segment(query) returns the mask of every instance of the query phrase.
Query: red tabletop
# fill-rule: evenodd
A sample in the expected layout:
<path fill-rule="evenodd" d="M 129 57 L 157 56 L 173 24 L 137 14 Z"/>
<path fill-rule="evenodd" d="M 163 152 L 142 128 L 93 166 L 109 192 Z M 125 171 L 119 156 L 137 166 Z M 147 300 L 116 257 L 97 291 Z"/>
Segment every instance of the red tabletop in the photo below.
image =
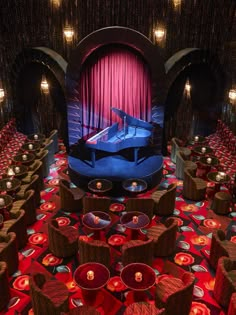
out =
<path fill-rule="evenodd" d="M 86 263 L 81 265 L 75 270 L 74 275 L 74 280 L 77 285 L 81 288 L 87 290 L 96 290 L 100 289 L 105 286 L 108 281 L 110 277 L 110 273 L 107 267 L 99 263 L 92 262 L 90 263 Z M 92 272 L 94 277 L 90 281 L 88 278 L 88 272 Z"/>
<path fill-rule="evenodd" d="M 121 270 L 121 274 L 120 276 L 123 283 L 129 288 L 136 291 L 141 291 L 150 289 L 155 283 L 156 279 L 156 275 L 153 269 L 149 266 L 145 264 L 141 263 L 131 263 L 126 266 Z M 137 273 L 141 273 L 142 277 L 141 276 L 142 280 L 141 281 L 137 281 L 136 279 Z"/>

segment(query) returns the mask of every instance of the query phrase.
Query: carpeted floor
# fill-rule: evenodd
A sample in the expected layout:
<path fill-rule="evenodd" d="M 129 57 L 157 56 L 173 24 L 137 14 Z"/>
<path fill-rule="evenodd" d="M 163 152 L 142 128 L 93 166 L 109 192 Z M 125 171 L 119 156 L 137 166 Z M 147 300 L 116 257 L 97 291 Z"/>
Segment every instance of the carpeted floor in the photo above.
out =
<path fill-rule="evenodd" d="M 232 212 L 226 217 L 216 216 L 209 208 L 209 202 L 205 200 L 201 202 L 186 202 L 182 196 L 182 181 L 175 179 L 175 166 L 167 156 L 164 160 L 165 166 L 163 179 L 160 185 L 164 188 L 173 182 L 177 182 L 177 187 L 176 207 L 173 215 L 178 221 L 178 230 L 177 249 L 176 253 L 167 259 L 154 259 L 153 266 L 157 276 L 156 282 L 166 268 L 180 268 L 194 273 L 196 278 L 191 314 L 206 315 L 226 314 L 216 302 L 212 295 L 214 284 L 214 272 L 209 267 L 208 258 L 212 232 L 214 228 L 221 228 L 225 230 L 229 239 L 236 243 L 236 212 Z M 1 314 L 24 314 L 33 314 L 29 294 L 29 274 L 35 270 L 42 270 L 65 282 L 70 293 L 70 309 L 82 304 L 81 290 L 73 283 L 73 273 L 78 265 L 79 257 L 73 257 L 73 259 L 60 259 L 52 255 L 48 250 L 47 221 L 50 217 L 56 217 L 60 225 L 75 225 L 79 230 L 81 236 L 86 234 L 78 215 L 63 212 L 60 208 L 60 199 L 58 193 L 58 184 L 59 178 L 67 178 L 66 172 L 67 164 L 66 153 L 62 150 L 56 156 L 56 163 L 51 166 L 50 175 L 45 181 L 45 189 L 41 194 L 41 205 L 38 211 L 37 222 L 28 228 L 28 244 L 19 254 L 20 262 L 19 271 L 10 278 L 11 290 L 11 299 L 7 310 Z M 112 219 L 112 225 L 105 235 L 107 241 L 111 246 L 114 259 L 111 269 L 111 278 L 106 287 L 102 290 L 101 303 L 98 309 L 103 315 L 121 315 L 128 304 L 132 303 L 132 296 L 122 283 L 119 276 L 121 267 L 120 258 L 120 246 L 129 239 L 130 233 L 119 224 L 120 212 L 110 212 Z M 146 298 L 150 303 L 154 303 L 154 288 L 147 292 Z M 114 198 L 114 203 L 125 204 L 126 197 Z M 151 224 L 155 224 L 158 220 L 163 221 L 161 217 L 154 217 Z M 139 236 L 145 238 L 145 229 Z M 119 237 L 113 237 L 118 233 Z"/>

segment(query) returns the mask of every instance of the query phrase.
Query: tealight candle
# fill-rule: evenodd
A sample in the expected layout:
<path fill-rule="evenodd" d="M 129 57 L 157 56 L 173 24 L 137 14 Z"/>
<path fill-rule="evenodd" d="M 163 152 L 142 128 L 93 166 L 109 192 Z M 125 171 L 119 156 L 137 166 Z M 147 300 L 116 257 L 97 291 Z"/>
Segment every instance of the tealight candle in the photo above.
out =
<path fill-rule="evenodd" d="M 195 142 L 198 142 L 199 141 L 199 137 L 197 136 L 195 136 L 194 139 Z"/>
<path fill-rule="evenodd" d="M 33 148 L 33 144 L 29 144 L 28 147 L 31 151 Z"/>
<path fill-rule="evenodd" d="M 0 206 L 4 206 L 5 204 L 5 200 L 2 198 L 0 198 Z"/>
<path fill-rule="evenodd" d="M 87 280 L 93 280 L 94 278 L 94 271 L 90 270 L 87 272 Z"/>
<path fill-rule="evenodd" d="M 20 171 L 20 169 L 17 165 L 15 168 L 15 173 L 19 173 Z"/>
<path fill-rule="evenodd" d="M 137 186 L 137 182 L 133 181 L 135 182 L 132 182 L 131 186 L 134 188 L 138 187 Z"/>
<path fill-rule="evenodd" d="M 7 183 L 6 181 L 6 186 L 8 189 L 12 188 L 12 184 L 9 180 Z"/>
<path fill-rule="evenodd" d="M 38 135 L 36 133 L 34 136 L 35 141 L 36 140 L 38 140 Z"/>
<path fill-rule="evenodd" d="M 221 179 L 224 179 L 226 174 L 224 172 L 220 172 L 217 174 L 219 174 Z"/>
<path fill-rule="evenodd" d="M 15 174 L 12 168 L 9 168 L 7 174 L 9 176 L 14 176 Z"/>
<path fill-rule="evenodd" d="M 99 223 L 100 219 L 98 216 L 95 216 L 94 219 L 94 223 L 97 224 Z"/>
<path fill-rule="evenodd" d="M 135 223 L 138 223 L 138 216 L 133 216 L 132 220 L 134 224 Z"/>
<path fill-rule="evenodd" d="M 142 273 L 140 272 L 136 272 L 135 275 L 135 281 L 140 282 L 142 281 Z"/>
<path fill-rule="evenodd" d="M 221 179 L 221 177 L 218 173 L 216 176 L 216 181 L 220 181 Z"/>
<path fill-rule="evenodd" d="M 99 189 L 103 188 L 102 187 L 102 183 L 101 182 L 97 182 L 96 184 L 96 188 Z"/>
<path fill-rule="evenodd" d="M 211 164 L 212 160 L 211 158 L 207 158 L 207 160 L 206 160 L 208 164 Z"/>
<path fill-rule="evenodd" d="M 22 158 L 24 161 L 27 160 L 27 155 L 23 154 L 25 155 L 22 155 Z"/>
<path fill-rule="evenodd" d="M 204 147 L 202 147 L 201 150 L 202 153 L 205 153 L 206 152 L 206 148 Z"/>

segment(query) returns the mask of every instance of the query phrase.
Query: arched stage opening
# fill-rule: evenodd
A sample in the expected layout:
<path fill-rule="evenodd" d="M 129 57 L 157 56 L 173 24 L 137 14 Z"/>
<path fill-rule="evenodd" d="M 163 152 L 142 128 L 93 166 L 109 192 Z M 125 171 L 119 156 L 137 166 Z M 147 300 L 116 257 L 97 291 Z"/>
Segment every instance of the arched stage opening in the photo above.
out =
<path fill-rule="evenodd" d="M 125 179 L 135 177 L 145 179 L 150 187 L 156 185 L 160 182 L 162 174 L 162 158 L 161 151 L 165 88 L 165 74 L 164 63 L 159 48 L 155 46 L 143 35 L 131 29 L 120 27 L 109 27 L 94 32 L 85 38 L 79 43 L 68 64 L 66 75 L 68 128 L 69 142 L 72 149 L 69 158 L 69 171 L 71 179 L 77 184 L 86 187 L 89 180 L 99 177 L 105 178 L 120 183 Z M 134 119 L 141 119 L 152 125 L 154 131 L 151 135 L 151 144 L 145 146 L 141 145 L 139 150 L 135 150 L 133 143 L 129 142 L 130 146 L 124 147 L 122 151 L 113 149 L 110 151 L 100 147 L 94 146 L 94 150 L 89 149 L 86 141 L 92 139 L 91 136 L 111 126 L 122 119 L 122 125 L 125 125 L 124 117 L 130 116 Z M 123 116 L 119 118 L 111 110 L 111 106 L 121 110 Z M 122 142 L 118 139 L 113 137 L 115 143 Z M 139 137 L 134 133 L 134 141 Z"/>

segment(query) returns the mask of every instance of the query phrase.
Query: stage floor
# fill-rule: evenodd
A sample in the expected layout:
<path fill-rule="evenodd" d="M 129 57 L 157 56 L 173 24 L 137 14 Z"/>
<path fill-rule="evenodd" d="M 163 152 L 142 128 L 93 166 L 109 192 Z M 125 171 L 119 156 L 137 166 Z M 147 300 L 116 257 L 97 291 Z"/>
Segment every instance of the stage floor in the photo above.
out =
<path fill-rule="evenodd" d="M 122 183 L 125 179 L 134 178 L 138 178 L 142 179 L 146 181 L 148 185 L 148 190 L 158 185 L 162 179 L 162 175 L 163 159 L 162 155 L 157 155 L 153 154 L 146 157 L 141 157 L 136 166 L 134 161 L 127 160 L 127 159 L 120 155 L 114 155 L 103 157 L 97 160 L 96 159 L 95 167 L 92 167 L 91 161 L 87 160 L 83 160 L 77 157 L 69 156 L 68 159 L 68 168 L 70 177 L 73 183 L 77 186 L 81 187 L 86 188 L 89 181 L 96 178 L 103 178 L 111 180 L 116 185 L 116 189 L 122 187 Z"/>

